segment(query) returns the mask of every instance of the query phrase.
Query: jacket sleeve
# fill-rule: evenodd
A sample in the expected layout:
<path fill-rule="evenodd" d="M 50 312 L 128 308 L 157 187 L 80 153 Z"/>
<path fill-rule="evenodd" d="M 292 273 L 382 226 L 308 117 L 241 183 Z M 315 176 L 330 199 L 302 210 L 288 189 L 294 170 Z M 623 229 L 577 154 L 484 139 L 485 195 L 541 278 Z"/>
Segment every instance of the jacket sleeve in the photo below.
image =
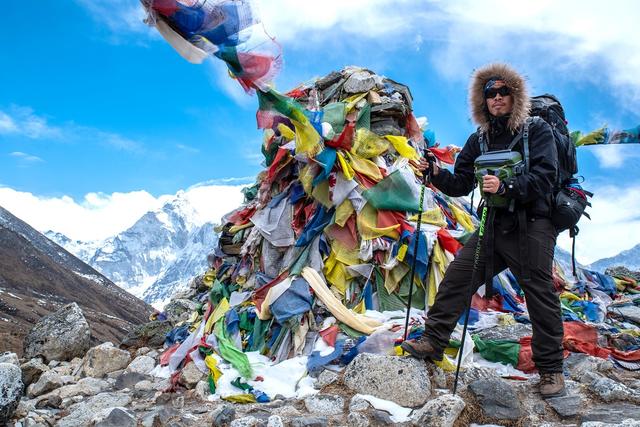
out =
<path fill-rule="evenodd" d="M 464 196 L 468 194 L 472 191 L 475 179 L 474 174 L 474 163 L 480 152 L 477 134 L 473 133 L 468 139 L 461 151 L 458 155 L 455 164 L 453 173 L 446 169 L 442 168 L 437 175 L 432 175 L 432 182 L 439 190 L 448 195 L 454 197 Z"/>
<path fill-rule="evenodd" d="M 551 193 L 556 179 L 558 159 L 557 149 L 553 136 L 551 128 L 543 119 L 538 119 L 530 124 L 529 149 L 529 172 L 509 179 L 505 183 L 505 196 L 526 204 L 540 198 L 545 198 Z"/>

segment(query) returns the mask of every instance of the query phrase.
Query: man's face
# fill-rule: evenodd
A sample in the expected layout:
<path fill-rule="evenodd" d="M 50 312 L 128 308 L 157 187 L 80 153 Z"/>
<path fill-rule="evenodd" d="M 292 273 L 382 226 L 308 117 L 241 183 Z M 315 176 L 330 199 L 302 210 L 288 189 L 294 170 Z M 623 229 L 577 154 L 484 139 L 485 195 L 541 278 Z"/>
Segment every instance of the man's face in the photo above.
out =
<path fill-rule="evenodd" d="M 513 98 L 504 82 L 505 81 L 497 80 L 491 88 L 485 92 L 485 97 L 489 113 L 494 116 L 499 117 L 511 113 L 513 106 Z"/>

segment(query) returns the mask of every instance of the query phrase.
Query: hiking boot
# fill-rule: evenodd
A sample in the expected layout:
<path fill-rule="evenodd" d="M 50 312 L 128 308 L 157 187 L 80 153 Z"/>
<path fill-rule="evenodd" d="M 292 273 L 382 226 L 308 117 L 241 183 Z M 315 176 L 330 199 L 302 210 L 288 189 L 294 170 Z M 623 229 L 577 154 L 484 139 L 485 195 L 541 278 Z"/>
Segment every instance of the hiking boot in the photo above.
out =
<path fill-rule="evenodd" d="M 555 373 L 541 373 L 540 375 L 539 390 L 543 398 L 557 397 L 565 395 L 565 388 L 564 375 L 560 371 Z"/>
<path fill-rule="evenodd" d="M 401 348 L 415 358 L 421 359 L 438 360 L 442 360 L 443 352 L 436 349 L 424 334 L 417 339 L 405 341 L 401 344 Z"/>

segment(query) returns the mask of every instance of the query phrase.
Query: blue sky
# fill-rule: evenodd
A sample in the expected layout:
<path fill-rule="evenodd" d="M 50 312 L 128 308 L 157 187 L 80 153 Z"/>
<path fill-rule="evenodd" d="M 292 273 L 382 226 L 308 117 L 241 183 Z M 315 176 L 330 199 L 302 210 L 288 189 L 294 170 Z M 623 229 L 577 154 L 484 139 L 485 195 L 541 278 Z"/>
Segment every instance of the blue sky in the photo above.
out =
<path fill-rule="evenodd" d="M 141 22 L 144 15 L 136 0 L 81 0 L 26 2 L 10 0 L 3 5 L 4 24 L 0 30 L 0 67 L 3 85 L 0 95 L 0 204 L 22 214 L 39 227 L 56 227 L 56 221 L 63 221 L 64 210 L 39 213 L 37 202 L 54 201 L 91 211 L 112 203 L 116 194 L 144 211 L 154 202 L 203 182 L 228 185 L 248 182 L 261 170 L 259 149 L 262 137 L 255 125 L 256 98 L 245 95 L 217 61 L 194 66 L 178 56 L 156 31 Z M 637 2 L 591 2 L 415 1 L 368 0 L 308 2 L 288 0 L 264 0 L 259 4 L 266 27 L 283 45 L 285 65 L 275 84 L 282 90 L 347 65 L 361 65 L 411 87 L 416 116 L 426 116 L 442 144 L 462 145 L 474 127 L 468 117 L 466 87 L 473 68 L 495 60 L 510 62 L 528 77 L 533 93 L 550 92 L 562 99 L 572 130 L 591 130 L 606 123 L 613 127 L 631 127 L 640 123 L 640 33 L 636 20 L 640 13 Z M 594 201 L 595 221 L 582 227 L 586 244 L 579 252 L 585 262 L 640 244 L 640 220 L 635 208 L 640 204 L 640 146 L 579 148 L 580 172 L 599 196 Z"/>

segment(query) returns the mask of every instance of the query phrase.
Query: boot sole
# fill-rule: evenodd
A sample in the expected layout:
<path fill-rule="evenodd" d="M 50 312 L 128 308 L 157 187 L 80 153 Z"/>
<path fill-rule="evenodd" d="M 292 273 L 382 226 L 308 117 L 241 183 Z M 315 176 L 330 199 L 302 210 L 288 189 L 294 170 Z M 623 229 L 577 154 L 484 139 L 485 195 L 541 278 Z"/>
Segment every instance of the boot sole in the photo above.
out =
<path fill-rule="evenodd" d="M 407 345 L 405 347 L 405 342 L 401 343 L 401 347 L 404 351 L 408 353 L 413 357 L 417 359 L 432 361 L 435 360 L 442 360 L 436 358 L 436 355 L 425 353 L 420 353 L 414 350 L 411 346 Z"/>
<path fill-rule="evenodd" d="M 542 398 L 545 399 L 549 398 L 562 397 L 566 395 L 566 389 L 564 389 L 561 391 L 553 394 L 549 394 L 545 395 L 541 393 Z"/>

